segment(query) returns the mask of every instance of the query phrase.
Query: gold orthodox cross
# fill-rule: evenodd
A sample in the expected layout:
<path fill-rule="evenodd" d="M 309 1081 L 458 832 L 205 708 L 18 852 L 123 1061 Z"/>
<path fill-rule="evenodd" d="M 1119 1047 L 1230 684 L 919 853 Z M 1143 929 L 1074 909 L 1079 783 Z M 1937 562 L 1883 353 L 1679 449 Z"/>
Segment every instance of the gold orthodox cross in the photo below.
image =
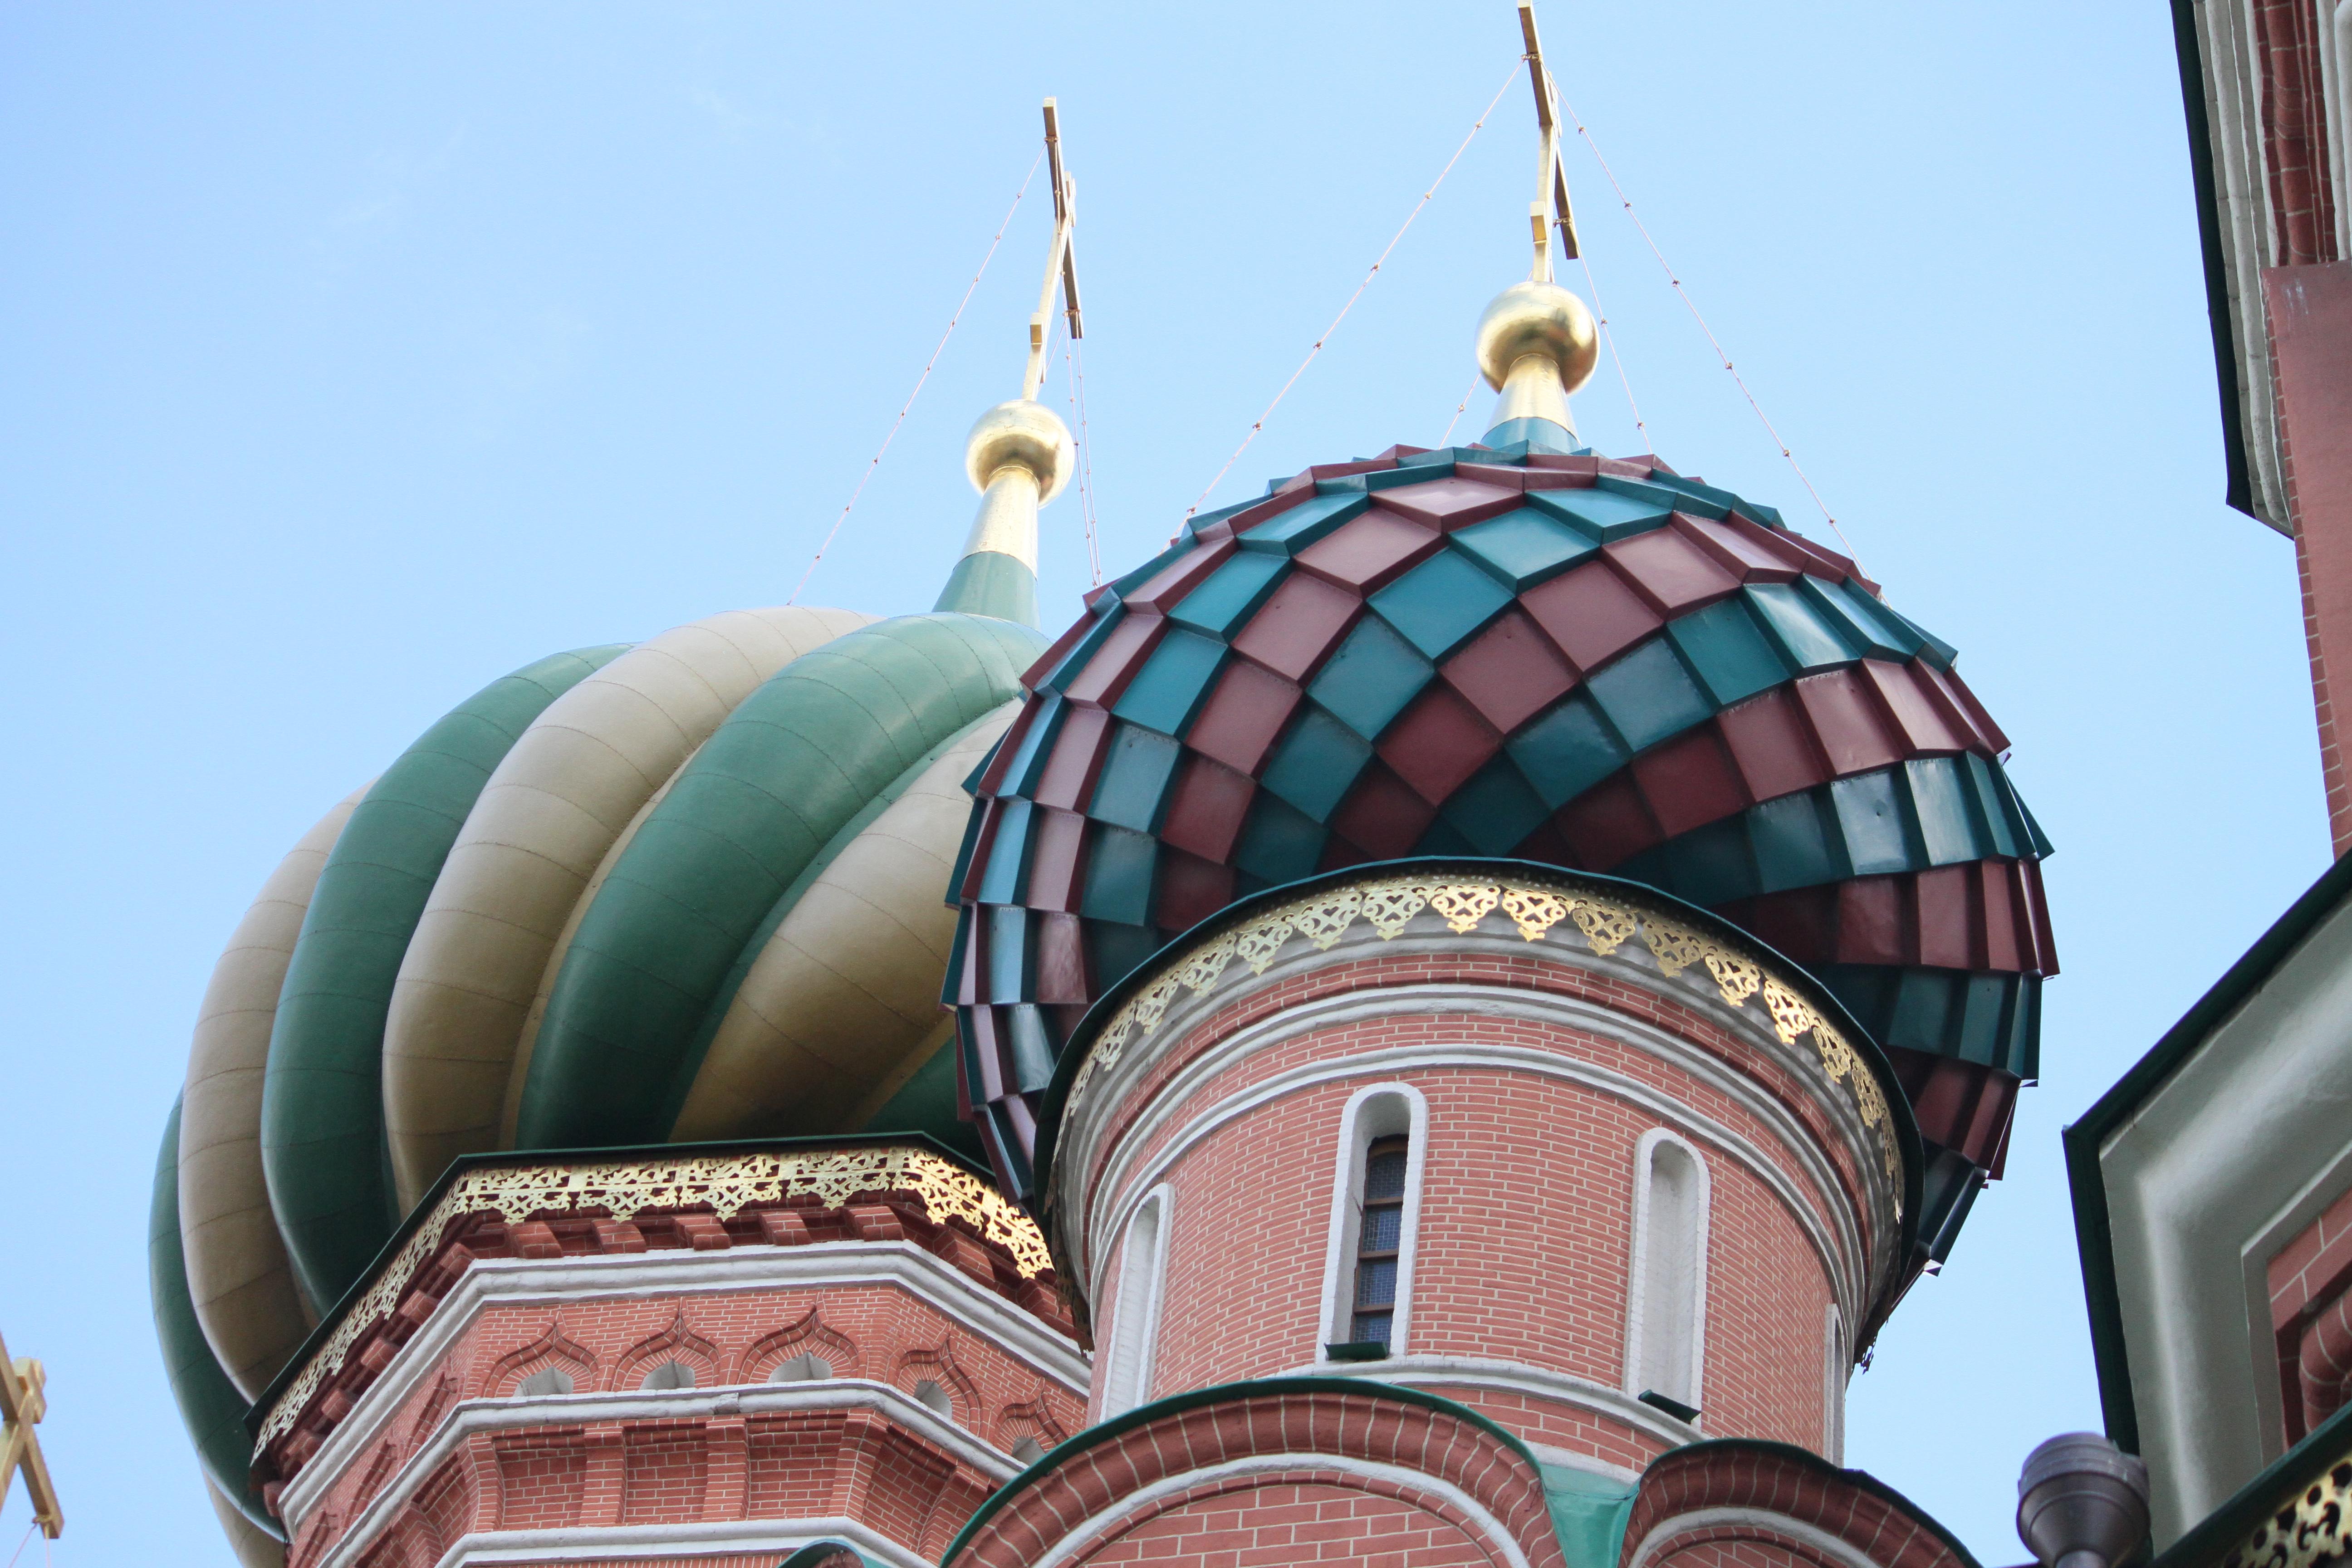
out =
<path fill-rule="evenodd" d="M 1517 7 L 1540 133 L 1538 199 L 1531 205 L 1530 218 L 1534 248 L 1533 281 L 1553 281 L 1549 230 L 1557 226 L 1561 238 L 1561 259 L 1578 259 L 1580 250 L 1559 152 L 1560 139 L 1557 96 L 1542 55 L 1532 0 L 1522 0 Z"/>
<path fill-rule="evenodd" d="M 1063 167 L 1059 140 L 1056 100 L 1048 97 L 1043 106 L 1046 153 L 1054 197 L 1055 228 L 1038 306 L 1030 321 L 1030 347 L 1022 396 L 1034 401 L 1045 376 L 1045 339 L 1054 293 L 1057 281 L 1062 289 L 1069 337 L 1081 340 L 1083 333 L 1074 250 L 1075 196 L 1074 184 Z"/>
<path fill-rule="evenodd" d="M 34 1427 L 46 1415 L 45 1374 L 41 1363 L 34 1359 L 9 1360 L 4 1342 L 0 1342 L 0 1502 L 4 1502 L 16 1472 L 22 1470 L 37 1522 L 48 1539 L 57 1539 L 62 1531 L 62 1514 Z"/>

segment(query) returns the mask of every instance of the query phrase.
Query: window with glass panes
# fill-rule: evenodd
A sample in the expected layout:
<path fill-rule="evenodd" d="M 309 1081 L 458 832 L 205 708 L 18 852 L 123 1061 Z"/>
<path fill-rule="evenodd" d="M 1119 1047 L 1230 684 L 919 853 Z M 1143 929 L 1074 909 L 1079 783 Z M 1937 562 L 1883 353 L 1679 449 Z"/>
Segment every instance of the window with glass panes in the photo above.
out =
<path fill-rule="evenodd" d="M 1366 1157 L 1351 1335 L 1354 1342 L 1389 1345 L 1394 1316 L 1409 1146 L 1407 1137 L 1392 1136 L 1378 1139 L 1370 1145 Z"/>

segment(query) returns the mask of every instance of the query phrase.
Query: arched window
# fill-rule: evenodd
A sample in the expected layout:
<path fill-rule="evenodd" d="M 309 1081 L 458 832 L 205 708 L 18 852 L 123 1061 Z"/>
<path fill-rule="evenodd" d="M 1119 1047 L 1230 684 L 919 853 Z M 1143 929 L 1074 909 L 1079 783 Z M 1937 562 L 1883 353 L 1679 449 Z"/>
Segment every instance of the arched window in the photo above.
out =
<path fill-rule="evenodd" d="M 935 1380 L 927 1378 L 919 1381 L 912 1391 L 915 1399 L 943 1419 L 952 1420 L 954 1416 L 952 1399 L 941 1384 Z"/>
<path fill-rule="evenodd" d="M 778 1364 L 770 1373 L 768 1381 L 777 1383 L 827 1380 L 834 1375 L 834 1369 L 830 1363 L 813 1352 L 803 1352 Z"/>
<path fill-rule="evenodd" d="M 1644 1134 L 1637 1145 L 1628 1304 L 1627 1391 L 1695 1425 L 1702 1401 L 1707 1236 L 1708 1179 L 1705 1163 L 1694 1146 L 1661 1128 Z"/>
<path fill-rule="evenodd" d="M 1826 1308 L 1824 1324 L 1823 1430 L 1822 1454 L 1833 1463 L 1842 1463 L 1843 1405 L 1851 1360 L 1846 1349 L 1841 1310 L 1834 1302 Z"/>
<path fill-rule="evenodd" d="M 1024 1436 L 1011 1449 L 1011 1457 L 1024 1467 L 1032 1465 L 1044 1457 L 1045 1449 L 1035 1436 Z"/>
<path fill-rule="evenodd" d="M 640 1384 L 641 1390 L 662 1390 L 690 1389 L 696 1386 L 696 1377 L 692 1368 L 677 1360 L 669 1360 L 654 1368 L 646 1373 Z"/>
<path fill-rule="evenodd" d="M 1107 1419 L 1143 1403 L 1148 1396 L 1164 1265 L 1169 1190 L 1163 1186 L 1149 1194 L 1129 1222 L 1121 1257 L 1106 1377 L 1102 1417 Z"/>
<path fill-rule="evenodd" d="M 1318 1354 L 1325 1361 L 1376 1359 L 1404 1352 L 1407 1344 L 1427 1122 L 1426 1101 L 1408 1085 L 1392 1084 L 1359 1090 L 1349 1100 L 1342 1115 L 1336 1167 Z"/>
<path fill-rule="evenodd" d="M 518 1395 L 524 1397 L 540 1397 L 568 1394 L 573 1392 L 574 1383 L 570 1373 L 558 1368 L 550 1367 L 533 1373 L 523 1380 L 517 1390 Z"/>

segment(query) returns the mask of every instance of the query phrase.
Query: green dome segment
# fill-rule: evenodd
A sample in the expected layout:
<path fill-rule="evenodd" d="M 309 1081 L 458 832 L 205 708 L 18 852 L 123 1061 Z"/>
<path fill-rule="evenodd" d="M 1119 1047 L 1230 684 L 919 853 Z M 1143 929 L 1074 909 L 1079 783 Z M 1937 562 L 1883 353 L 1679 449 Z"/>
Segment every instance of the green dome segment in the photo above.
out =
<path fill-rule="evenodd" d="M 1045 646 L 1036 632 L 1001 618 L 937 613 L 881 623 L 847 635 L 778 671 L 721 725 L 644 821 L 583 916 L 555 980 L 525 1081 L 516 1136 L 520 1147 L 575 1147 L 664 1139 L 698 1067 L 695 1047 L 740 959 L 777 905 L 842 829 L 936 747 L 1019 693 L 1019 677 Z"/>
<path fill-rule="evenodd" d="M 1036 625 L 1036 577 L 1034 569 L 1019 559 L 1000 551 L 972 551 L 959 561 L 934 607 L 935 612 L 953 612 L 1006 619 L 1028 627 Z"/>
<path fill-rule="evenodd" d="M 149 1254 L 152 1306 L 173 1392 L 205 1471 L 215 1490 L 249 1522 L 276 1540 L 284 1541 L 284 1530 L 250 1495 L 247 1483 L 249 1447 L 244 1423 L 248 1405 L 215 1359 L 195 1315 L 182 1247 L 179 1205 L 179 1154 L 182 1110 L 176 1096 L 163 1135 L 152 1184 Z"/>
<path fill-rule="evenodd" d="M 383 1152 L 382 1054 L 385 1020 L 404 954 L 448 852 L 494 767 L 553 700 L 626 648 L 612 645 L 551 656 L 495 681 L 439 721 L 388 769 L 352 814 L 319 879 L 280 994 L 262 1097 L 261 1145 L 271 1203 L 301 1291 L 315 1310 L 332 1305 L 360 1276 L 399 1223 Z"/>

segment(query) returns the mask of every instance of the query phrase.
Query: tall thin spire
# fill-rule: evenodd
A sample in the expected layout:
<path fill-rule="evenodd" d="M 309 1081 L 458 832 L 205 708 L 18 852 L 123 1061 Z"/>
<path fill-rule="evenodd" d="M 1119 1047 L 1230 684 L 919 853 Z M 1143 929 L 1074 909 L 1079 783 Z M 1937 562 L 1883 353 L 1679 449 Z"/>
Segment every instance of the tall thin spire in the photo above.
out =
<path fill-rule="evenodd" d="M 1489 304 L 1478 326 L 1475 353 L 1487 383 L 1501 393 L 1485 443 L 1491 446 L 1528 440 L 1543 448 L 1567 451 L 1578 445 L 1567 397 L 1588 381 L 1597 362 L 1597 333 L 1592 316 L 1580 299 L 1553 281 L 1553 234 L 1558 232 L 1559 258 L 1575 259 L 1581 254 L 1560 158 L 1558 100 L 1542 50 L 1531 0 L 1521 0 L 1518 12 L 1538 129 L 1538 194 L 1529 209 L 1533 258 L 1528 279 L 1507 289 Z"/>
<path fill-rule="evenodd" d="M 1045 373 L 1045 350 L 1055 291 L 1059 289 L 1070 338 L 1084 335 L 1074 247 L 1075 184 L 1063 164 L 1056 101 L 1049 97 L 1043 104 L 1045 146 L 1054 198 L 1055 225 L 1036 312 L 1030 318 L 1028 353 L 1020 397 L 992 407 L 974 424 L 967 442 L 967 473 L 982 498 L 962 555 L 934 609 L 986 615 L 1034 626 L 1038 511 L 1065 489 L 1076 466 L 1075 443 L 1064 420 L 1036 399 Z"/>

